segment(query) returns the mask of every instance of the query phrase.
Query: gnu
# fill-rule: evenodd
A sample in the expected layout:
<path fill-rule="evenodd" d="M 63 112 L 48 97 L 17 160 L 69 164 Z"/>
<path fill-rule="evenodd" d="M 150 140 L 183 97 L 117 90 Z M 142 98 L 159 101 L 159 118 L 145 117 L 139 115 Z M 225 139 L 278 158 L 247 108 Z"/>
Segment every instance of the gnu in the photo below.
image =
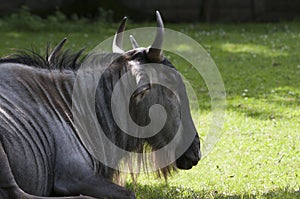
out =
<path fill-rule="evenodd" d="M 108 167 L 92 155 L 79 137 L 72 113 L 72 107 L 77 105 L 72 99 L 73 86 L 79 69 L 83 63 L 82 52 L 72 53 L 61 50 L 66 40 L 64 39 L 51 51 L 47 50 L 45 59 L 33 51 L 25 51 L 0 59 L 0 199 L 40 199 L 51 198 L 86 199 L 90 198 L 135 199 L 134 193 L 127 189 L 114 183 L 119 174 L 118 170 Z M 177 142 L 177 146 L 168 152 L 177 154 L 178 147 L 186 143 L 185 134 L 194 135 L 192 142 L 176 161 L 158 171 L 163 176 L 168 176 L 173 169 L 189 169 L 196 165 L 200 159 L 200 142 L 190 114 L 188 99 L 183 81 L 173 65 L 163 56 L 162 45 L 164 34 L 163 22 L 157 11 L 157 30 L 156 37 L 152 45 L 147 48 L 139 47 L 132 36 L 133 49 L 125 52 L 122 48 L 123 35 L 126 19 L 124 18 L 113 41 L 113 50 L 121 55 L 107 67 L 98 83 L 94 109 L 96 113 L 98 122 L 108 139 L 126 151 L 142 153 L 149 149 L 154 151 L 163 147 L 173 139 L 181 121 L 183 135 Z M 112 114 L 110 102 L 114 87 L 123 74 L 130 71 L 136 79 L 137 88 L 131 97 L 130 104 L 130 114 L 135 123 L 139 125 L 147 125 L 150 117 L 146 114 L 153 104 L 161 104 L 167 112 L 167 121 L 159 133 L 147 138 L 138 138 L 123 132 L 115 122 Z M 178 104 L 178 97 L 163 86 L 152 84 L 138 84 L 144 79 L 149 79 L 144 71 L 145 67 L 152 67 L 146 63 L 158 63 L 173 70 L 172 74 L 167 74 L 163 77 L 168 81 L 176 83 L 176 87 L 180 102 Z M 104 153 L 116 157 L 116 164 L 124 158 L 109 150 Z M 92 71 L 86 75 L 93 75 Z M 185 106 L 183 113 L 181 106 Z"/>

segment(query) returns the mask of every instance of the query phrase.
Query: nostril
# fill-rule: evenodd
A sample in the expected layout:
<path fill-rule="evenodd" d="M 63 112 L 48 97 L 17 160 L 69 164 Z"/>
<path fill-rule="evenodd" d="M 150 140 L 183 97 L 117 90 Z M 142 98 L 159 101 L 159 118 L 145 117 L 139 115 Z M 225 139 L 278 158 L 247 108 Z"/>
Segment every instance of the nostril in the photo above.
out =
<path fill-rule="evenodd" d="M 194 166 L 198 164 L 199 160 L 200 159 L 196 159 L 192 161 L 192 163 Z"/>
<path fill-rule="evenodd" d="M 201 152 L 199 151 L 196 155 L 195 153 L 195 157 L 192 161 L 192 163 L 194 166 L 197 165 L 201 158 Z"/>

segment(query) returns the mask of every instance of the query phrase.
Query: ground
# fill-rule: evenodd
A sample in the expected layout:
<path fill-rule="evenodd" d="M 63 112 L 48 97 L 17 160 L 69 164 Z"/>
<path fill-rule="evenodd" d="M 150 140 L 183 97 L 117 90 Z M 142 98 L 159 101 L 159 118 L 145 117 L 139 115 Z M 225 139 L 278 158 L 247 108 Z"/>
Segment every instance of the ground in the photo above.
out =
<path fill-rule="evenodd" d="M 166 27 L 183 32 L 199 42 L 210 55 L 218 67 L 226 88 L 227 102 L 226 115 L 221 138 L 211 153 L 206 157 L 193 169 L 176 173 L 166 181 L 157 179 L 150 175 L 141 175 L 136 185 L 128 181 L 127 186 L 135 191 L 138 198 L 149 199 L 162 198 L 160 199 L 233 198 L 300 198 L 300 59 L 299 55 L 300 45 L 300 22 L 290 22 L 254 24 L 170 24 L 166 23 Z M 48 24 L 39 19 L 28 16 L 35 22 L 23 27 L 11 17 L 0 22 L 0 55 L 4 56 L 12 52 L 12 48 L 20 49 L 33 47 L 42 53 L 48 42 L 55 44 L 65 37 L 69 40 L 67 47 L 77 50 L 85 46 L 87 52 L 97 45 L 104 39 L 114 34 L 117 24 L 108 24 L 101 22 L 91 22 L 81 21 L 66 22 L 58 17 L 51 19 Z M 195 123 L 203 142 L 210 126 L 211 118 L 210 99 L 208 90 L 203 80 L 188 63 L 171 54 L 165 53 L 181 73 L 189 80 L 197 94 L 201 110 L 199 114 L 192 110 Z M 143 27 L 155 24 L 131 24 L 129 28 Z"/>

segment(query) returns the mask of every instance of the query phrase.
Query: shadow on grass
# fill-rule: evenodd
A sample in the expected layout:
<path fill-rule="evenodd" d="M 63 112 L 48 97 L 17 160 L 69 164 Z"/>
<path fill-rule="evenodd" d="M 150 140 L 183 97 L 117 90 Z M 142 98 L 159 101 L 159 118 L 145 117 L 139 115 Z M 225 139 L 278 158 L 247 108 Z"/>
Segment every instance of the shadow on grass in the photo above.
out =
<path fill-rule="evenodd" d="M 297 118 L 299 117 L 299 113 L 295 110 L 298 106 L 300 98 L 299 97 L 283 99 L 272 99 L 270 96 L 270 99 L 258 98 L 251 98 L 251 99 L 247 101 L 242 99 L 233 101 L 227 105 L 226 109 L 228 110 L 237 112 L 243 114 L 244 116 L 254 118 L 252 119 L 269 120 L 286 119 Z"/>
<path fill-rule="evenodd" d="M 210 191 L 206 190 L 200 191 L 195 191 L 190 188 L 185 188 L 181 186 L 177 187 L 164 184 L 158 185 L 138 185 L 129 184 L 126 186 L 136 193 L 138 199 L 252 199 L 256 198 L 277 199 L 300 199 L 300 188 L 298 191 L 290 190 L 289 188 L 281 189 L 270 190 L 269 192 L 261 194 L 256 194 L 258 195 L 248 193 L 236 194 L 224 193 L 220 193 L 217 191 Z"/>
<path fill-rule="evenodd" d="M 227 106 L 227 110 L 230 110 L 238 112 L 246 116 L 246 117 L 250 117 L 255 119 L 266 120 L 282 119 L 286 119 L 288 117 L 284 114 L 278 113 L 275 111 L 259 109 L 260 108 L 254 108 L 246 104 L 242 104 L 234 105 L 231 104 Z"/>

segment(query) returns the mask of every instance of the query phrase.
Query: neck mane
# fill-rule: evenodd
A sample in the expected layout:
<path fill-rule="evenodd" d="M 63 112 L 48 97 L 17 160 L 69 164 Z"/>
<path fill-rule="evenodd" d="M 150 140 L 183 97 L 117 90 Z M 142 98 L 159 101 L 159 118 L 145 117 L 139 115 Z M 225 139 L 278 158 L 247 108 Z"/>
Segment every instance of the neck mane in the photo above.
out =
<path fill-rule="evenodd" d="M 78 51 L 79 52 L 72 53 L 68 50 L 61 51 L 61 52 L 57 54 L 49 60 L 50 50 L 49 45 L 47 46 L 45 55 L 43 56 L 33 50 L 17 50 L 15 53 L 2 58 L 0 58 L 0 64 L 3 63 L 17 63 L 27 65 L 34 68 L 42 68 L 50 70 L 71 70 L 75 71 L 79 68 L 83 61 L 82 57 L 83 51 L 83 49 Z"/>

